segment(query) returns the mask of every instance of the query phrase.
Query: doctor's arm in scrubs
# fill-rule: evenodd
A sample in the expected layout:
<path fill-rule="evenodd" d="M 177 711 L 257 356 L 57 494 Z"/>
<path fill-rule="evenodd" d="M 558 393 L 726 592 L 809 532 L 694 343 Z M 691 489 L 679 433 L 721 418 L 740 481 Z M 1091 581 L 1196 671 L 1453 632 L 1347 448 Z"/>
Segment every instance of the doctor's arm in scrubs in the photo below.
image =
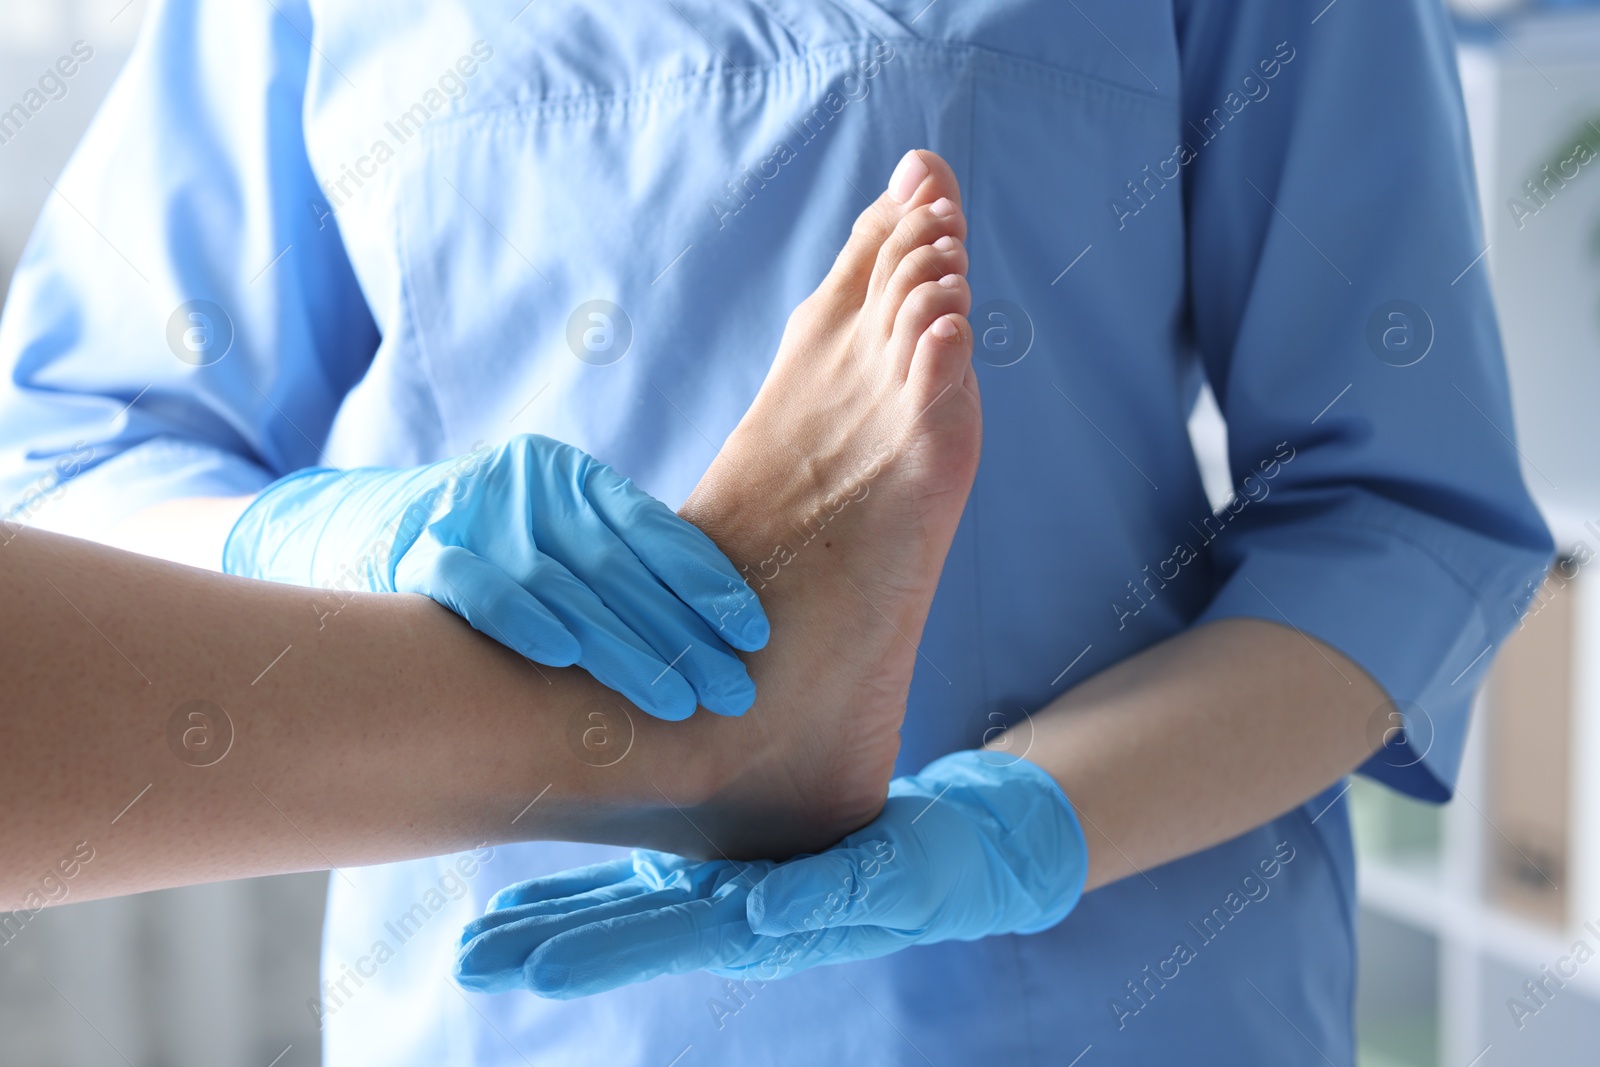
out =
<path fill-rule="evenodd" d="M 750 708 L 755 690 L 735 651 L 762 648 L 769 630 L 759 603 L 710 540 L 607 466 L 563 443 L 530 434 L 471 450 L 447 442 L 436 410 L 417 397 L 396 398 L 387 415 L 410 428 L 415 465 L 332 470 L 326 455 L 335 416 L 372 364 L 381 334 L 342 240 L 345 221 L 382 202 L 374 188 L 338 218 L 326 208 L 309 160 L 304 120 L 316 69 L 305 3 L 163 1 L 148 16 L 136 49 L 46 205 L 13 281 L 0 329 L 0 359 L 11 371 L 0 386 L 0 500 L 17 503 L 5 517 L 190 564 L 283 583 L 427 595 L 516 652 L 547 666 L 578 665 L 652 715 L 682 720 L 699 707 L 734 716 Z M 384 308 L 386 331 L 404 330 L 402 310 Z"/>
<path fill-rule="evenodd" d="M 461 937 L 456 976 L 468 988 L 570 997 L 698 968 L 770 979 L 815 965 L 879 956 L 916 943 L 1038 931 L 1066 917 L 1081 893 L 1219 843 L 1296 807 L 1356 769 L 1423 799 L 1449 798 L 1474 690 L 1548 560 L 1551 542 L 1521 482 L 1495 317 L 1479 257 L 1483 246 L 1450 30 L 1436 0 L 1347 5 L 1313 24 L 1321 0 L 1191 0 L 1177 5 L 1185 119 L 1198 126 L 1263 56 L 1293 48 L 1293 63 L 1274 84 L 1271 106 L 1259 106 L 1183 168 L 1193 338 L 1227 420 L 1236 492 L 1252 499 L 1211 548 L 1217 590 L 1193 626 L 1082 683 L 1032 715 L 1031 731 L 987 752 L 956 753 L 895 784 L 881 817 L 825 853 L 780 864 L 692 863 L 656 853 L 508 887 Z M 1434 339 L 1427 359 L 1386 359 L 1365 339 L 1375 314 L 1399 299 L 1426 309 Z M 1256 464 L 1292 440 L 1296 458 L 1273 469 L 1267 496 Z M 1409 728 L 1391 731 L 1398 708 Z"/>

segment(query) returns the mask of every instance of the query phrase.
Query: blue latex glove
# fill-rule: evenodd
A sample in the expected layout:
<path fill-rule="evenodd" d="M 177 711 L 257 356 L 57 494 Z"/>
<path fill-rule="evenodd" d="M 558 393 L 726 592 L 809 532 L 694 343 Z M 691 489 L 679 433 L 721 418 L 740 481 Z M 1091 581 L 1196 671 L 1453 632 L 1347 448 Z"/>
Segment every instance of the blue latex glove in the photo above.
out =
<path fill-rule="evenodd" d="M 895 780 L 880 818 L 824 853 L 783 862 L 696 862 L 659 852 L 637 851 L 631 857 L 524 882 L 496 893 L 485 916 L 464 928 L 458 952 L 455 977 L 464 988 L 487 993 L 526 988 L 541 996 L 565 999 L 594 994 L 662 975 L 707 970 L 717 975 L 770 981 L 814 966 L 878 957 L 912 945 L 1045 930 L 1067 916 L 1081 895 L 1087 871 L 1086 844 L 1073 808 L 1053 779 L 1033 763 L 986 751 L 969 751 L 938 759 L 917 776 Z"/>
<path fill-rule="evenodd" d="M 740 715 L 753 704 L 755 687 L 733 649 L 756 650 L 768 640 L 768 622 L 753 592 L 709 538 L 607 466 L 574 447 L 544 437 L 524 435 L 452 460 L 413 469 L 309 469 L 268 486 L 239 518 L 224 548 L 224 570 L 233 575 L 341 590 L 421 593 L 456 612 L 476 629 L 530 659 L 550 666 L 578 665 L 652 715 L 675 720 L 690 716 L 698 703 L 719 714 Z"/>

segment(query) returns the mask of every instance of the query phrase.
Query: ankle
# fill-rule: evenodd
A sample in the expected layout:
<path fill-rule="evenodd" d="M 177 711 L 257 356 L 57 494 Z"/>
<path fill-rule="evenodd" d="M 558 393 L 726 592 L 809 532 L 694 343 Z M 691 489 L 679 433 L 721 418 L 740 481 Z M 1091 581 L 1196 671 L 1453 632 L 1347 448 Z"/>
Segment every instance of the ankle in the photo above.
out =
<path fill-rule="evenodd" d="M 769 446 L 752 447 L 747 435 L 737 429 L 726 447 L 680 509 L 679 515 L 706 533 L 739 568 L 754 589 L 764 580 L 757 571 L 779 544 L 794 537 L 789 518 L 806 513 L 812 496 L 802 471 L 793 463 L 774 471 L 770 465 L 777 460 Z M 750 462 L 737 463 L 728 455 L 735 452 L 744 456 L 764 456 L 762 465 Z"/>

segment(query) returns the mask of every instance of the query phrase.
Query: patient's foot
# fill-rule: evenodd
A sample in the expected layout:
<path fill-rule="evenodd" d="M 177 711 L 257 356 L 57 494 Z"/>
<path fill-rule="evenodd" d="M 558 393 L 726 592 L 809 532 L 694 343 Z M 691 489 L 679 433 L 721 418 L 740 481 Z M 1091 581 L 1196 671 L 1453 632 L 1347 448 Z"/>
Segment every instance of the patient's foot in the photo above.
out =
<path fill-rule="evenodd" d="M 980 403 L 971 357 L 965 223 L 957 183 L 947 164 L 928 151 L 903 159 L 887 191 L 859 217 L 850 240 L 820 288 L 793 312 L 764 387 L 681 512 L 710 535 L 746 574 L 773 623 L 770 645 L 747 659 L 758 687 L 757 705 L 742 719 L 695 718 L 733 765 L 717 798 L 696 814 L 710 855 L 780 855 L 824 846 L 874 817 L 885 799 L 922 627 L 976 470 L 981 436 Z"/>

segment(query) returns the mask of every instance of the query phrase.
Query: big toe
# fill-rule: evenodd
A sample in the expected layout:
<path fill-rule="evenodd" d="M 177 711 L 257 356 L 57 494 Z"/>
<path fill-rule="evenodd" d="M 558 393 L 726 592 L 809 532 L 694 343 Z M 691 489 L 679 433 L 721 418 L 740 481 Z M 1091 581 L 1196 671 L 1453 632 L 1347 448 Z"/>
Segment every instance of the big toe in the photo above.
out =
<path fill-rule="evenodd" d="M 857 218 L 848 242 L 837 258 L 826 284 L 840 291 L 840 295 L 857 301 L 864 296 L 880 251 L 895 233 L 901 222 L 907 215 L 945 198 L 960 206 L 961 192 L 954 171 L 942 157 L 928 149 L 915 149 L 903 156 L 892 173 L 887 188 Z"/>

